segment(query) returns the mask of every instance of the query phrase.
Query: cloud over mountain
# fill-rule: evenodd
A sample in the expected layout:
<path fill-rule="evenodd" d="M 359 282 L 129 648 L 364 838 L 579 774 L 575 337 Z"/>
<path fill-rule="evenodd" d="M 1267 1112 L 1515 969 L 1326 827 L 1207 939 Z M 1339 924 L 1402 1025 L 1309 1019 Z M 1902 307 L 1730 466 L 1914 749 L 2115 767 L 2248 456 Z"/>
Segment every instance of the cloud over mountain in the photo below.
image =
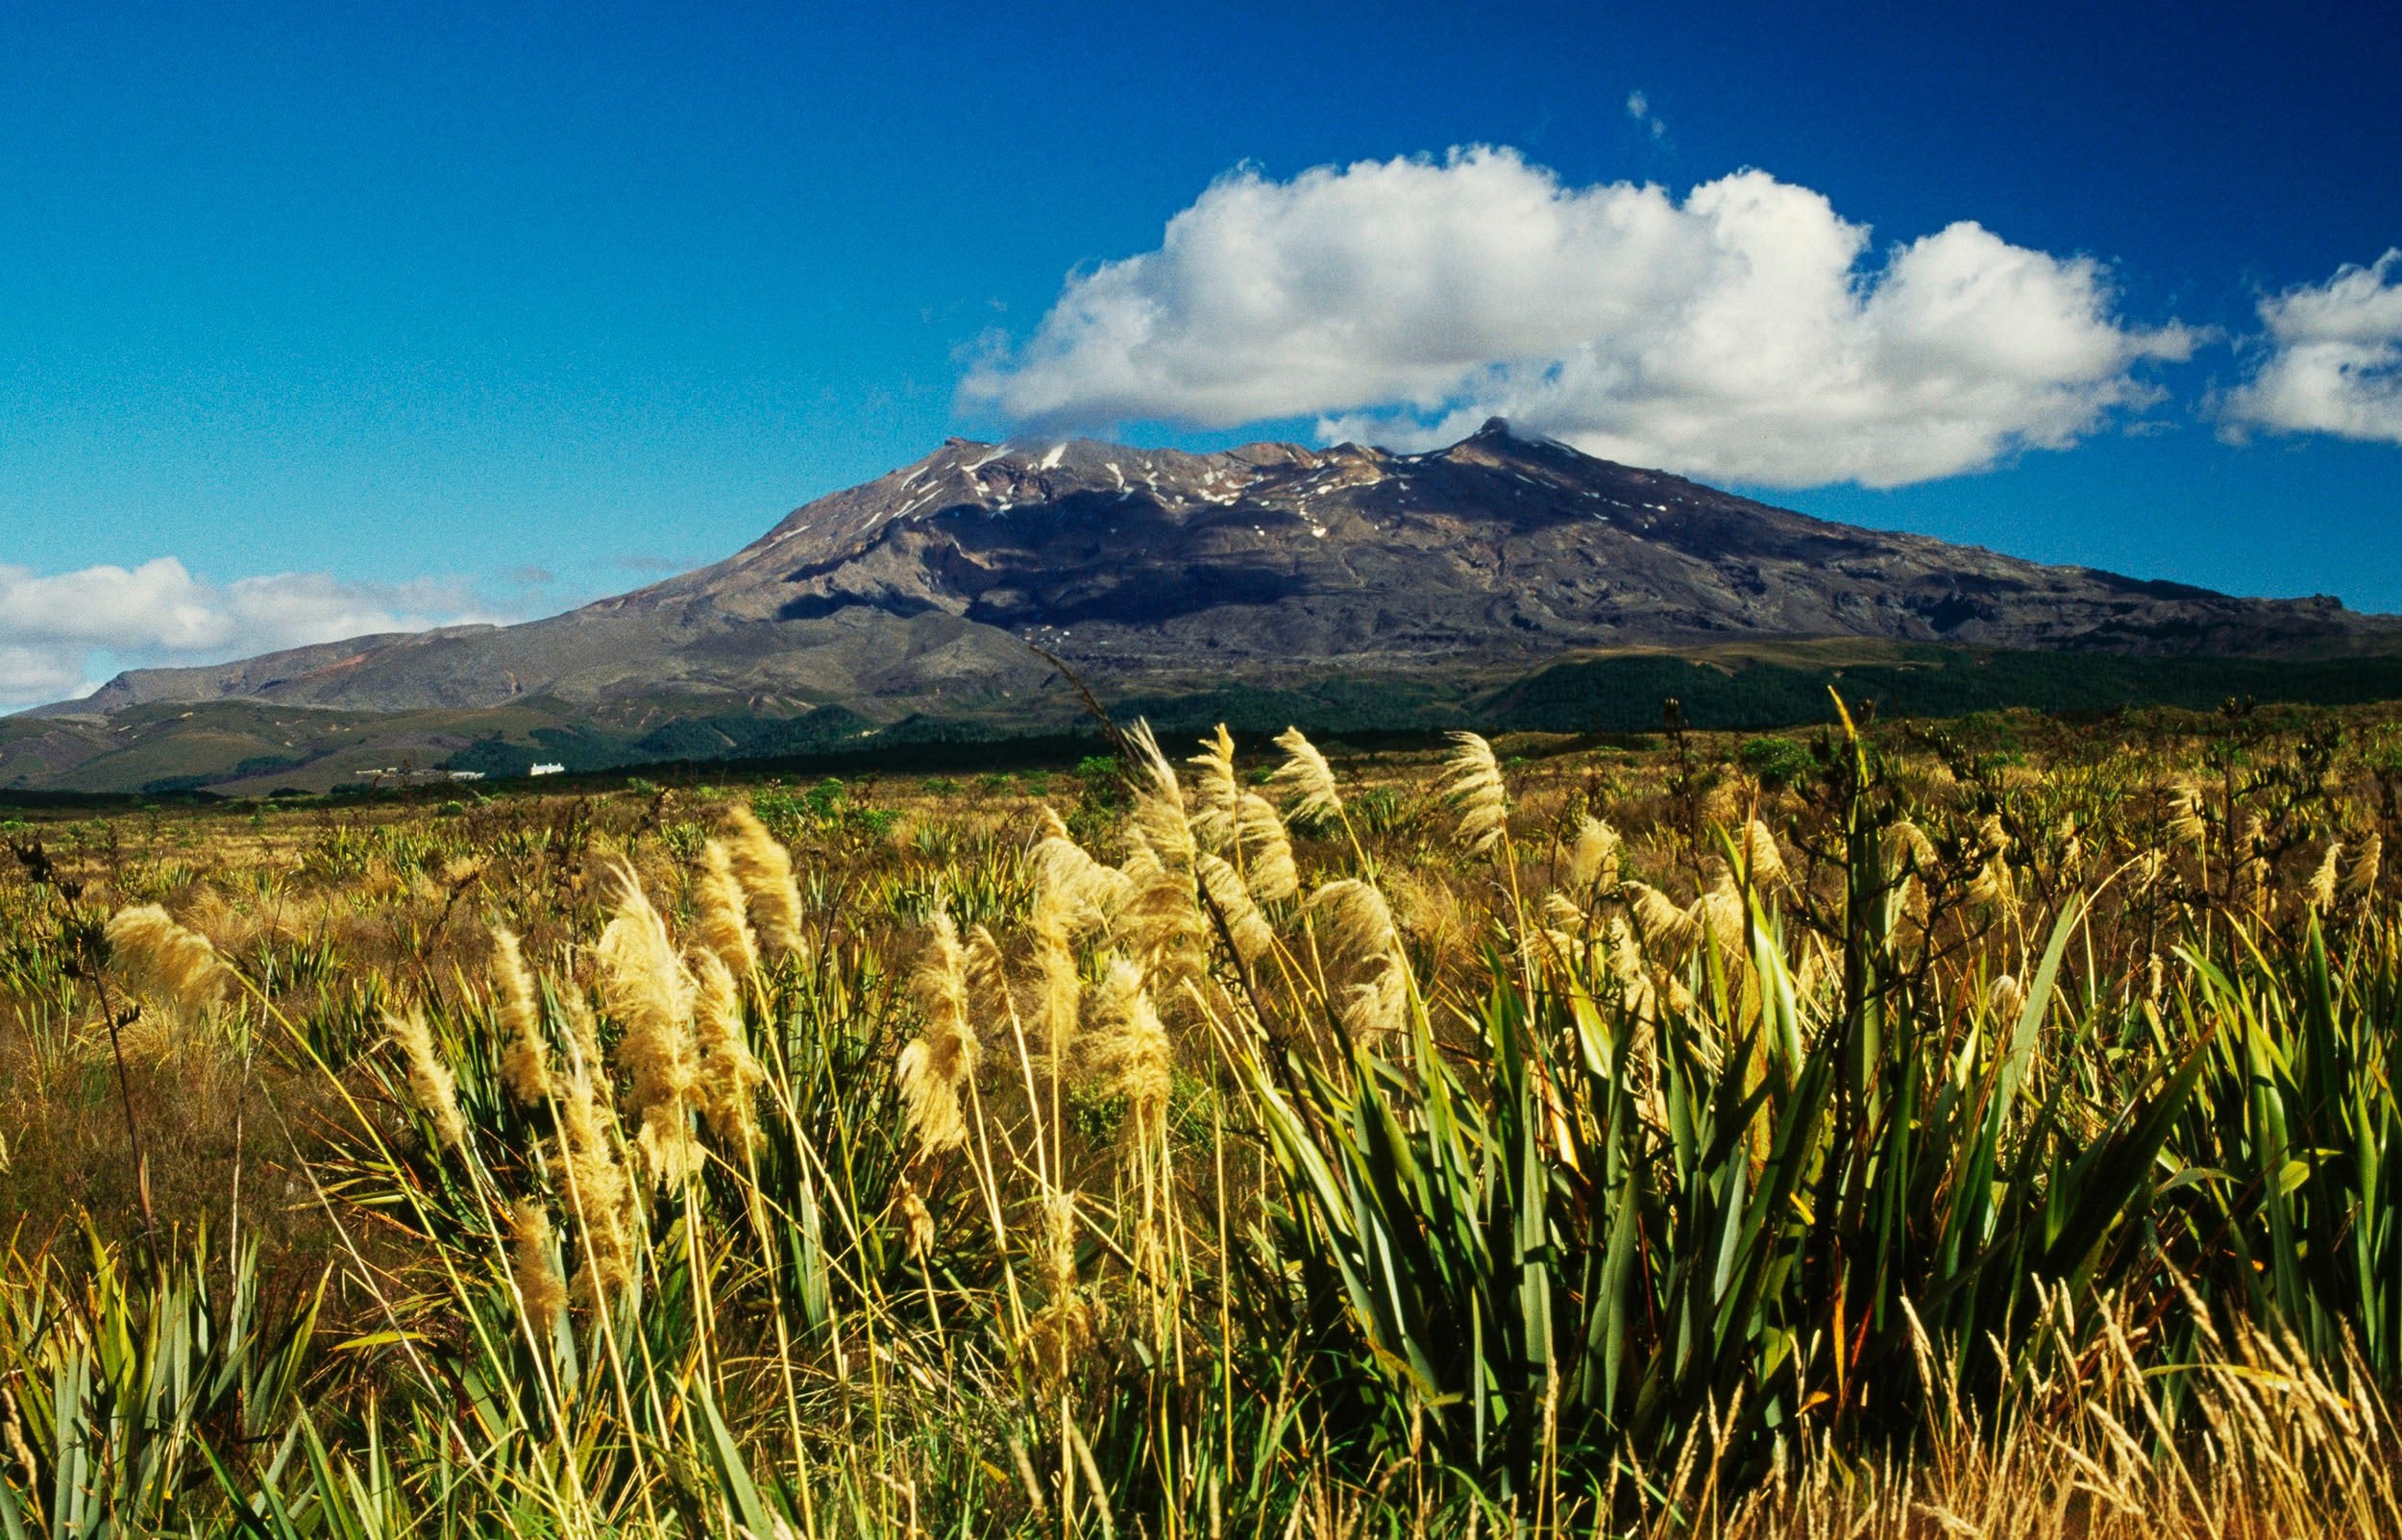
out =
<path fill-rule="evenodd" d="M 344 583 L 325 574 L 276 574 L 215 584 L 194 577 L 176 557 L 159 557 L 131 569 L 108 564 L 46 576 L 21 567 L 0 565 L 0 710 L 76 694 L 98 683 L 89 667 L 95 652 L 156 665 L 196 663 L 371 633 L 425 629 L 443 624 L 497 619 L 465 582 L 431 578 L 398 584 Z"/>
<path fill-rule="evenodd" d="M 2222 423 L 2236 435 L 2254 428 L 2281 433 L 2319 432 L 2353 439 L 2402 444 L 2402 250 L 2390 250 L 2369 267 L 2346 264 L 2324 283 L 2300 285 L 2259 301 L 2267 353 L 2251 378 L 2220 402 Z"/>
<path fill-rule="evenodd" d="M 1981 469 L 2020 447 L 2063 448 L 2154 392 L 2138 377 L 2145 359 L 2185 357 L 2195 338 L 2176 323 L 2146 330 L 2119 319 L 2106 272 L 2096 260 L 2019 248 L 1966 221 L 1871 257 L 1870 234 L 1818 193 L 1751 170 L 1700 185 L 1679 202 L 1656 184 L 1570 185 L 1508 149 L 1479 147 L 1425 158 L 1319 167 L 1281 183 L 1245 168 L 1221 179 L 1169 222 L 1160 249 L 1075 273 L 1031 339 L 982 360 L 963 381 L 962 402 L 1041 428 L 1153 420 L 1207 428 L 1296 416 L 1318 417 L 1322 433 L 1414 448 L 1449 441 L 1494 413 L 1609 458 L 1756 483 L 1798 487 L 1846 479 L 1884 487 Z"/>

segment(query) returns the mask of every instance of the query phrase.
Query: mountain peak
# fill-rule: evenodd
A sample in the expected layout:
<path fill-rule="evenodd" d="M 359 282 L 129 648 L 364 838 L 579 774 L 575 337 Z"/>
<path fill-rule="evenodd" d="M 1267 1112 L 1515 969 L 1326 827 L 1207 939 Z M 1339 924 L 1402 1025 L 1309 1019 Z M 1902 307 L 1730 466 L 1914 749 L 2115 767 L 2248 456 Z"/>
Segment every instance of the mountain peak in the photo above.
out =
<path fill-rule="evenodd" d="M 1494 418 L 1451 448 L 1422 455 L 1262 441 L 1206 454 L 1061 437 L 993 444 L 955 436 L 919 461 L 805 504 L 727 560 L 558 617 L 492 631 L 369 640 L 249 664 L 129 675 L 112 701 L 245 698 L 376 710 L 493 705 L 535 696 L 589 704 L 661 697 L 844 705 L 876 715 L 1013 710 L 1048 678 L 1031 641 L 1112 690 L 1274 684 L 1340 675 L 1450 677 L 1537 666 L 1571 649 L 1685 647 L 1761 639 L 1860 638 L 1992 647 L 2224 654 L 2393 645 L 2402 623 L 2303 601 L 2253 600 L 2031 562 L 1918 536 L 1832 525 L 1667 475 L 1606 462 Z"/>

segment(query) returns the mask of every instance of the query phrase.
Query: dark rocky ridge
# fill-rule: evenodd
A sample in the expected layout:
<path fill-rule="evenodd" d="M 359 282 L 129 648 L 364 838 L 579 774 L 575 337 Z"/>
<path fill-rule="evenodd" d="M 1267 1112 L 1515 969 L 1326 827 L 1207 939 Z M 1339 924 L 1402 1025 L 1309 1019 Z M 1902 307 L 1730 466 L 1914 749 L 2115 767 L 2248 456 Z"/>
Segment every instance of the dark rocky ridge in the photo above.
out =
<path fill-rule="evenodd" d="M 2402 644 L 2402 620 L 2353 615 L 2334 599 L 2263 600 L 2022 560 L 1922 537 L 1836 525 L 1512 433 L 1498 421 L 1453 448 L 1421 455 L 1262 443 L 1206 456 L 1085 441 L 1001 447 L 955 439 L 915 465 L 807 504 L 725 561 L 556 617 L 523 624 L 357 639 L 206 669 L 135 671 L 49 714 L 101 715 L 136 704 L 233 698 L 384 711 L 489 706 L 539 695 L 590 704 L 663 695 L 774 713 L 843 701 L 889 718 L 910 710 L 1006 712 L 1049 672 L 1025 643 L 1052 649 L 1110 688 L 1151 690 L 1295 678 L 1331 670 L 1391 675 L 1525 667 L 1571 649 L 1716 645 L 1754 639 L 1853 637 L 2013 648 L 2301 656 Z"/>

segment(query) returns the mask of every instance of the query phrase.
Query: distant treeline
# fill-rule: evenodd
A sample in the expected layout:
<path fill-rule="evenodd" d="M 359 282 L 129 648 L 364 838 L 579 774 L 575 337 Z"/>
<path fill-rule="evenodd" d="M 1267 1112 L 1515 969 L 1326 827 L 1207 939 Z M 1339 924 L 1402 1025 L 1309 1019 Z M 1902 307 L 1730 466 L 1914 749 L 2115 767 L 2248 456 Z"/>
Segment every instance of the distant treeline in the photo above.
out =
<path fill-rule="evenodd" d="M 1880 717 L 1951 717 L 2015 706 L 2051 713 L 2101 712 L 2145 705 L 2207 711 L 2232 698 L 2341 706 L 2402 698 L 2402 657 L 2372 657 L 2301 661 L 2212 657 L 2140 657 L 2096 652 L 1976 652 L 1930 648 L 1904 662 L 1805 668 L 1760 662 L 1728 668 L 1661 654 L 1562 664 L 1543 670 L 1489 697 L 1479 717 L 1489 727 L 1555 731 L 1632 731 L 1658 725 L 1664 698 L 1677 698 L 1688 724 L 1704 729 L 1753 730 L 1826 721 L 1830 685 L 1853 705 L 1873 706 Z"/>
<path fill-rule="evenodd" d="M 1363 745 L 1454 729 L 1619 734 L 1658 729 L 1666 700 L 1677 700 L 1686 725 L 1704 730 L 1756 731 L 1826 721 L 1830 686 L 1855 708 L 1884 718 L 1942 718 L 2016 707 L 2053 713 L 2097 713 L 2147 705 L 2208 711 L 2231 698 L 2333 706 L 2402 698 L 2402 656 L 2292 661 L 2210 657 L 2139 657 L 2095 652 L 1975 651 L 1929 647 L 1892 662 L 1816 666 L 1644 654 L 1551 665 L 1497 689 L 1474 691 L 1426 681 L 1338 678 L 1293 688 L 1237 686 L 1215 691 L 1118 697 L 1109 706 L 1120 721 L 1147 720 L 1164 734 L 1202 730 L 1222 721 L 1243 736 L 1270 734 L 1288 725 Z M 488 738 L 455 754 L 445 767 L 511 778 L 545 761 L 585 773 L 674 763 L 785 772 L 871 768 L 928 771 L 1061 764 L 1091 752 L 1099 738 L 1094 728 L 1033 733 L 990 723 L 915 717 L 882 727 L 845 706 L 826 706 L 789 720 L 729 714 L 678 721 L 631 739 L 582 726 L 538 728 L 529 746 Z"/>

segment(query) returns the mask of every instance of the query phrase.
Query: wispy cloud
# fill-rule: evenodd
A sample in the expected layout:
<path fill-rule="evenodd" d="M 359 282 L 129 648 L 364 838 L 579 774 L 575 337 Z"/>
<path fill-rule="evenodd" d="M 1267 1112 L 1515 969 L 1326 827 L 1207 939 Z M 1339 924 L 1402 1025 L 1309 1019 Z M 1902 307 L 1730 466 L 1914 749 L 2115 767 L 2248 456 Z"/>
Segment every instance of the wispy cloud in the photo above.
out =
<path fill-rule="evenodd" d="M 2279 433 L 2320 433 L 2352 439 L 2402 444 L 2402 250 L 2390 250 L 2371 266 L 2344 265 L 2325 283 L 2301 285 L 2259 300 L 2258 312 L 2266 330 L 2257 344 L 2262 357 L 2248 379 L 2218 403 L 2223 431 L 2237 438 L 2255 428 Z"/>
<path fill-rule="evenodd" d="M 2186 357 L 2196 334 L 2174 323 L 2147 330 L 2120 320 L 2107 272 L 2091 258 L 2027 250 L 1966 221 L 1871 257 L 1870 234 L 1818 193 L 1751 170 L 1695 187 L 1680 203 L 1655 184 L 1570 185 L 1508 149 L 1477 147 L 1446 156 L 1320 167 L 1281 183 L 1245 168 L 1219 180 L 1168 224 L 1161 248 L 1074 275 L 1032 338 L 972 366 L 961 401 L 1042 429 L 1152 420 L 1211 428 L 1302 415 L 1320 419 L 1320 433 L 1411 447 L 1456 438 L 1494 413 L 1611 458 L 1756 483 L 1897 485 L 1979 470 L 2022 448 L 2063 449 L 2157 393 L 2140 378 L 2145 360 Z"/>
<path fill-rule="evenodd" d="M 176 557 L 160 557 L 133 568 L 105 565 L 47 576 L 22 567 L 0 565 L 0 710 L 87 694 L 117 667 L 201 664 L 354 636 L 510 619 L 483 601 L 470 583 L 453 579 L 426 579 L 397 584 L 348 583 L 322 574 L 276 574 L 213 584 L 194 576 Z"/>

